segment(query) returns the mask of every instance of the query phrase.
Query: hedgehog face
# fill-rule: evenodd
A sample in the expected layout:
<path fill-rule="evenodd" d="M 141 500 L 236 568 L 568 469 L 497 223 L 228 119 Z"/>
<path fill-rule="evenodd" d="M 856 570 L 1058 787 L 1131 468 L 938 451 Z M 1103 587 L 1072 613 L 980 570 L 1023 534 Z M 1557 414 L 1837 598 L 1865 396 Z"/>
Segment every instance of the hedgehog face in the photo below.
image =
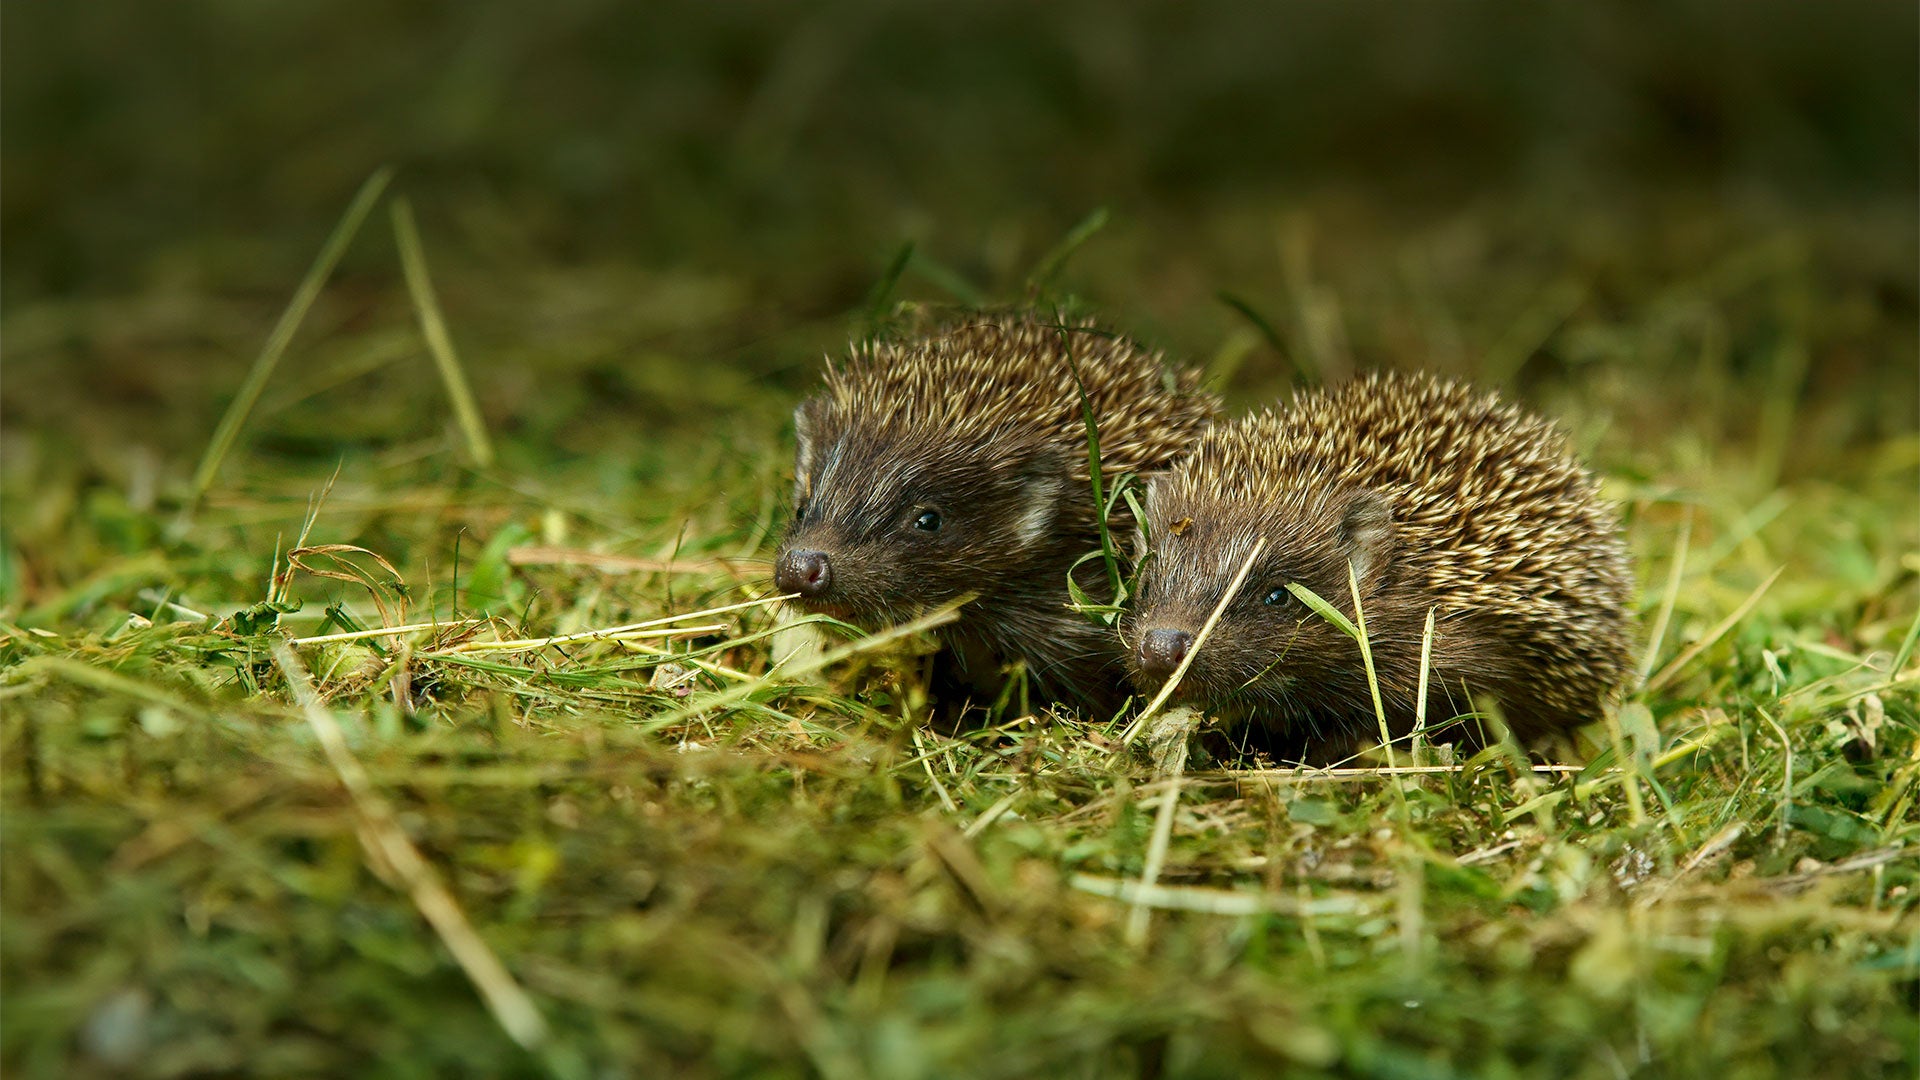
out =
<path fill-rule="evenodd" d="M 1144 693 L 1156 693 L 1182 661 L 1262 536 L 1267 543 L 1184 675 L 1177 695 L 1220 712 L 1284 721 L 1306 718 L 1317 701 L 1353 700 L 1352 673 L 1359 667 L 1357 645 L 1345 633 L 1309 608 L 1286 587 L 1293 582 L 1305 586 L 1351 619 L 1353 608 L 1348 578 L 1349 563 L 1358 577 L 1363 605 L 1391 582 L 1395 527 L 1386 501 L 1365 489 L 1277 491 L 1263 501 L 1223 499 L 1195 492 L 1177 472 L 1150 485 L 1145 505 L 1150 550 L 1137 581 L 1135 604 L 1123 626 L 1134 684 Z"/>
<path fill-rule="evenodd" d="M 1015 589 L 1032 587 L 1037 572 L 1059 557 L 1061 524 L 1072 516 L 1070 465 L 1045 444 L 1002 433 L 981 441 L 954 440 L 948 432 L 905 430 L 895 425 L 850 423 L 816 400 L 803 404 L 796 414 L 797 450 L 794 516 L 775 563 L 776 587 L 799 594 L 802 606 L 874 628 L 904 621 L 971 592 L 987 603 Z M 1043 574 L 1050 586 L 1059 578 Z"/>

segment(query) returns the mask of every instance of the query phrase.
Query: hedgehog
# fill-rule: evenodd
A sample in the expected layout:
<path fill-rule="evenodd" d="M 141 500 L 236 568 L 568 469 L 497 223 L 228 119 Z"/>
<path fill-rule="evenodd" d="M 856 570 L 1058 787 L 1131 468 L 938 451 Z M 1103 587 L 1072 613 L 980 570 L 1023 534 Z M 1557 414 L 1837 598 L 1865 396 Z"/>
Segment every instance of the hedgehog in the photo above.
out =
<path fill-rule="evenodd" d="M 1147 485 L 1140 545 L 1147 547 L 1122 633 L 1136 685 L 1158 690 L 1176 669 L 1262 537 L 1267 543 L 1189 665 L 1175 694 L 1278 753 L 1315 761 L 1335 760 L 1378 738 L 1379 724 L 1361 650 L 1353 637 L 1309 608 L 1287 585 L 1300 583 L 1352 620 L 1355 580 L 1386 720 L 1396 739 L 1415 726 L 1426 619 L 1434 613 L 1425 719 L 1437 729 L 1490 700 L 1517 739 L 1535 746 L 1599 716 L 1629 670 L 1631 573 L 1616 516 L 1553 424 L 1460 383 L 1427 376 L 1377 374 L 1209 429 L 1189 457 Z M 1488 736 L 1470 720 L 1451 727 L 1451 739 L 1473 745 Z"/>
<path fill-rule="evenodd" d="M 1099 604 L 1114 599 L 1105 560 L 1081 558 L 1102 549 L 1081 394 L 1095 421 L 1105 493 L 1124 475 L 1150 476 L 1169 467 L 1219 414 L 1219 399 L 1201 388 L 1198 373 L 1168 366 L 1160 355 L 1086 322 L 1067 324 L 1028 312 L 968 316 L 912 340 L 855 345 L 845 365 L 827 367 L 824 391 L 800 404 L 794 415 L 796 442 L 794 513 L 775 560 L 775 584 L 804 607 L 871 629 L 900 623 L 971 594 L 954 621 L 940 628 L 933 690 L 946 716 L 997 700 L 1011 671 L 1024 670 L 1029 704 L 1059 704 L 1097 715 L 1117 710 L 1129 693 L 1125 658 L 1112 630 L 1070 608 L 1069 574 Z M 1109 518 L 1110 536 L 1123 537 L 1136 526 L 1122 504 Z"/>

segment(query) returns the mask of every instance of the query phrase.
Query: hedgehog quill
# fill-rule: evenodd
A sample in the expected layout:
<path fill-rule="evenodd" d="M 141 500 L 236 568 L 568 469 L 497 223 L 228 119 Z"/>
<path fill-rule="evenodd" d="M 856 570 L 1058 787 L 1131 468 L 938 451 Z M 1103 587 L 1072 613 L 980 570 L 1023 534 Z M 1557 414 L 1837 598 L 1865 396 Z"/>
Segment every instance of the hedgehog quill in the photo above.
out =
<path fill-rule="evenodd" d="M 1396 737 L 1412 729 L 1417 710 L 1422 639 L 1429 609 L 1436 615 L 1425 717 L 1436 726 L 1491 699 L 1519 740 L 1534 744 L 1598 717 L 1630 668 L 1630 572 L 1616 517 L 1554 426 L 1488 394 L 1426 376 L 1376 375 L 1211 429 L 1187 459 L 1149 485 L 1145 499 L 1147 557 L 1123 631 L 1136 684 L 1156 690 L 1186 655 L 1200 626 L 1261 537 L 1268 545 L 1183 678 L 1180 695 L 1228 719 L 1244 721 L 1278 751 L 1318 762 L 1344 756 L 1379 732 L 1359 647 L 1343 631 L 1309 610 L 1287 586 L 1298 582 L 1352 618 L 1349 566 L 1359 591 L 1388 726 Z M 1471 744 L 1482 738 L 1468 723 L 1451 732 Z"/>
<path fill-rule="evenodd" d="M 980 315 L 907 342 L 857 345 L 846 363 L 828 368 L 823 391 L 796 409 L 795 516 L 774 562 L 776 584 L 806 607 L 873 629 L 901 622 L 964 595 L 978 595 L 942 630 L 933 689 L 944 707 L 995 701 L 1010 670 L 1024 669 L 1031 701 L 1056 702 L 1097 715 L 1117 708 L 1127 694 L 1126 661 L 1112 632 L 1069 608 L 1068 574 L 1102 603 L 1113 597 L 1100 561 L 1075 562 L 1100 547 L 1099 514 L 1092 492 L 1081 391 L 1099 429 L 1102 474 L 1109 486 L 1122 475 L 1162 472 L 1187 451 L 1219 411 L 1218 398 L 1200 389 L 1198 373 L 1169 368 L 1158 355 L 1088 324 L 1063 326 L 1031 315 Z M 1122 507 L 1109 527 L 1130 532 L 1134 523 Z"/>

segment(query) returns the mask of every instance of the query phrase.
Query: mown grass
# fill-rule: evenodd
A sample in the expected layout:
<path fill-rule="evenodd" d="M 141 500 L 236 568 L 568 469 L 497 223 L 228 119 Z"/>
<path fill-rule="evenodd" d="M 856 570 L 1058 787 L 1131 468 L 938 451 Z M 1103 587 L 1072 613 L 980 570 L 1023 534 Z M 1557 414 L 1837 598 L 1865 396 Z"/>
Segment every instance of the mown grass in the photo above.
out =
<path fill-rule="evenodd" d="M 1911 132 L 1890 151 L 1869 137 L 1910 112 L 1853 45 L 1904 39 L 1863 14 L 1819 38 L 1784 6 L 1727 22 L 1697 11 L 1577 54 L 1520 47 L 1472 19 L 1393 32 L 1362 14 L 1294 13 L 1282 55 L 1254 47 L 1258 13 L 1094 24 L 1082 8 L 1002 9 L 979 26 L 873 15 L 847 38 L 748 5 L 680 38 L 586 4 L 549 26 L 492 18 L 469 29 L 437 94 L 399 93 L 442 37 L 371 4 L 356 35 L 315 34 L 319 15 L 181 25 L 155 8 L 82 37 L 156 87 L 117 111 L 60 92 L 58 50 L 8 54 L 9 79 L 39 77 L 41 112 L 10 116 L 5 387 L 0 418 L 0 1064 L 9 1075 L 1096 1076 L 1913 1076 L 1920 1073 L 1920 536 Z M 766 560 L 788 511 L 788 414 L 830 352 L 907 302 L 1019 301 L 1037 285 L 1207 368 L 1237 409 L 1373 364 L 1466 373 L 1560 419 L 1622 504 L 1640 576 L 1646 683 L 1557 770 L 1497 749 L 1465 763 L 1307 772 L 1220 761 L 1169 780 L 1108 719 L 1003 712 L 989 729 L 951 738 L 924 727 L 917 644 L 816 627 L 831 662 L 777 628 Z M 329 226 L 384 151 L 435 146 L 366 217 L 324 289 L 298 288 Z M 1371 82 L 1327 106 L 1328 59 L 1377 53 L 1423 71 L 1440 110 L 1407 113 L 1399 83 Z M 197 41 L 211 70 L 186 99 L 223 102 L 194 134 L 206 157 L 174 153 L 182 95 L 158 71 Z M 542 142 L 552 116 L 588 117 L 633 82 L 648 88 L 607 141 Z M 123 157 L 229 208 L 182 222 L 160 183 L 112 198 Z M 1574 118 L 1514 190 L 1475 180 L 1510 163 L 1509 135 Z M 1693 152 L 1777 166 L 1806 188 L 1743 172 L 1718 187 L 1671 163 Z M 1614 24 L 1571 7 L 1512 32 L 1536 43 Z M 1137 36 L 1185 56 L 1137 79 L 1123 61 Z M 1718 122 L 1715 139 L 1673 122 L 1648 85 Z M 250 154 L 286 131 L 303 139 L 259 179 Z M 1837 90 L 1806 135 L 1793 85 Z M 1742 86 L 1748 67 L 1799 74 L 1772 97 Z M 939 33 L 950 47 L 923 71 L 905 46 Z M 30 214 L 56 178 L 87 197 Z M 92 165 L 63 172 L 59 127 Z M 1283 138 L 1254 139 L 1277 101 Z M 1327 168 L 1295 187 L 1291 161 Z"/>
<path fill-rule="evenodd" d="M 539 462 L 540 436 L 500 433 L 502 467 L 472 468 L 451 406 L 422 442 L 316 470 L 317 458 L 238 452 L 196 510 L 188 487 L 149 496 L 78 477 L 49 432 L 10 433 L 5 694 L 7 1060 L 24 1076 L 122 1068 L 145 1074 L 390 1072 L 918 1075 L 1210 1075 L 1285 1068 L 1326 1075 L 1897 1075 L 1915 1063 L 1920 764 L 1912 434 L 1855 440 L 1827 465 L 1793 459 L 1799 395 L 1779 367 L 1816 348 L 1821 282 L 1786 258 L 1718 302 L 1798 321 L 1758 372 L 1703 356 L 1684 380 L 1721 387 L 1723 408 L 1657 435 L 1674 375 L 1597 360 L 1543 387 L 1616 483 L 1641 567 L 1653 682 L 1591 736 L 1585 770 L 1543 771 L 1499 749 L 1440 771 L 1319 773 L 1234 766 L 1159 778 L 1104 719 L 1005 713 L 991 729 L 950 739 L 923 728 L 914 646 L 889 641 L 813 671 L 773 672 L 777 643 L 764 563 L 784 511 L 783 387 L 746 388 L 733 432 L 673 431 L 648 459 Z M 1582 303 L 1550 336 L 1555 352 L 1676 350 L 1673 311 L 1712 287 L 1719 269 L 1612 313 Z M 456 961 L 445 922 L 423 917 L 422 881 L 443 885 L 506 988 Z M 328 757 L 276 654 L 290 638 L 352 760 Z M 321 426 L 386 391 L 349 381 L 296 407 Z M 285 368 L 260 397 L 326 376 L 313 360 Z M 389 331 L 371 325 L 330 333 L 339 356 Z M 419 359 L 408 391 L 427 403 L 445 387 Z M 397 838 L 421 853 L 425 877 L 394 866 Z M 1231 320 L 1218 356 L 1249 348 Z M 420 623 L 426 630 L 351 638 L 359 630 Z M 1757 412 L 1750 436 L 1711 430 Z M 250 439 L 272 438 L 272 414 L 250 419 Z"/>

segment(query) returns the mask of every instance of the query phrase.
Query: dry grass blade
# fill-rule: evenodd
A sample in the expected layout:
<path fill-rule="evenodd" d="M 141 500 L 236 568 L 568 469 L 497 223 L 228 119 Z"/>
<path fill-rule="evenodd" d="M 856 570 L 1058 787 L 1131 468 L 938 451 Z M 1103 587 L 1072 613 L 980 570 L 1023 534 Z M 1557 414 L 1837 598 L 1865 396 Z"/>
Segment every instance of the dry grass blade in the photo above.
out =
<path fill-rule="evenodd" d="M 953 621 L 961 608 L 976 598 L 970 594 L 950 602 L 920 618 L 888 629 L 822 654 L 777 670 L 782 681 L 792 681 L 851 658 Z M 700 713 L 728 706 L 750 697 L 755 691 L 774 682 L 770 676 L 693 699 L 679 708 L 648 719 L 641 724 L 641 730 L 653 731 L 682 722 Z"/>
<path fill-rule="evenodd" d="M 1416 762 L 1424 759 L 1427 753 L 1425 746 L 1429 681 L 1437 608 L 1430 606 L 1426 614 L 1422 635 L 1419 674 L 1415 700 L 1415 720 L 1412 736 L 1411 749 Z"/>
<path fill-rule="evenodd" d="M 526 651 L 566 644 L 595 641 L 618 642 L 690 636 L 720 632 L 730 629 L 726 623 L 711 623 L 685 627 L 622 627 L 585 631 L 543 638 L 494 641 L 469 641 L 418 655 L 428 657 L 487 652 Z"/>
<path fill-rule="evenodd" d="M 465 619 L 445 622 L 426 622 L 312 636 L 290 639 L 289 644 L 296 646 L 305 646 L 337 643 L 398 636 L 408 633 L 473 627 L 483 625 L 490 620 L 482 619 Z"/>
<path fill-rule="evenodd" d="M 685 574 L 719 572 L 738 574 L 752 565 L 743 567 L 740 560 L 721 558 L 687 559 L 664 559 L 621 555 L 547 546 L 522 546 L 509 549 L 506 553 L 507 564 L 514 566 L 578 566 L 609 573 L 676 573 Z"/>
<path fill-rule="evenodd" d="M 325 544 L 293 548 L 287 553 L 288 575 L 294 567 L 314 576 L 361 585 L 367 590 L 384 626 L 400 625 L 406 617 L 407 603 L 404 580 L 393 564 L 377 553 L 363 547 L 347 544 Z M 362 556 L 373 560 L 391 579 L 384 581 L 347 558 L 348 554 Z M 307 560 L 322 558 L 330 565 L 317 566 Z"/>
<path fill-rule="evenodd" d="M 482 468 L 490 467 L 494 459 L 494 451 L 444 320 L 429 274 L 411 206 L 405 198 L 397 198 L 390 207 L 394 231 L 405 278 L 424 336 L 446 388 L 474 464 Z"/>
<path fill-rule="evenodd" d="M 371 175 L 363 184 L 328 237 L 259 354 L 235 398 L 224 413 L 195 472 L 192 482 L 191 503 L 196 506 L 210 487 L 247 418 L 284 353 L 340 259 L 392 177 L 392 169 L 383 167 Z"/>
<path fill-rule="evenodd" d="M 421 656 L 439 656 L 465 653 L 531 650 L 584 641 L 604 640 L 613 641 L 665 636 L 675 633 L 710 632 L 727 629 L 724 624 L 709 624 L 696 627 L 675 627 L 667 633 L 650 632 L 690 619 L 699 618 L 772 605 L 793 598 L 799 594 L 780 594 L 747 601 L 607 628 L 536 638 L 466 642 Z"/>
<path fill-rule="evenodd" d="M 1011 808 L 1021 795 L 1022 791 L 1014 790 L 998 800 L 966 827 L 962 834 L 970 839 L 976 837 Z"/>
<path fill-rule="evenodd" d="M 1334 781 L 1376 779 L 1382 777 L 1463 774 L 1477 767 L 1464 764 L 1432 765 L 1357 767 L 1319 767 L 1307 766 L 1287 768 L 1249 769 L 1231 769 L 1189 774 L 1189 779 L 1212 777 L 1285 780 L 1290 782 L 1309 781 Z M 1546 776 L 1576 774 L 1584 770 L 1584 766 L 1564 764 L 1537 764 L 1526 767 L 1529 773 Z"/>
<path fill-rule="evenodd" d="M 1267 545 L 1266 538 L 1262 537 L 1256 541 L 1248 555 L 1176 668 L 1156 695 L 1126 729 L 1121 738 L 1122 746 L 1130 746 L 1149 720 L 1158 713 L 1178 687 L 1191 665 L 1219 622 L 1226 608 L 1238 594 L 1256 561 Z"/>
<path fill-rule="evenodd" d="M 335 720 L 323 706 L 302 663 L 285 643 L 275 646 L 275 658 L 333 768 L 348 792 L 363 823 L 362 840 L 377 845 L 376 853 L 401 879 L 414 903 L 480 993 L 501 1027 L 522 1047 L 532 1049 L 546 1040 L 549 1031 L 538 1009 L 475 930 L 433 869 L 403 832 L 385 798 L 379 794 L 350 750 Z"/>
<path fill-rule="evenodd" d="M 1177 773 L 1169 779 L 1156 816 L 1155 825 L 1139 882 L 1139 887 L 1126 925 L 1125 936 L 1128 944 L 1136 948 L 1145 944 L 1150 924 L 1150 906 L 1141 899 L 1154 887 L 1164 866 L 1181 787 L 1181 776 Z"/>
<path fill-rule="evenodd" d="M 1211 889 L 1191 886 L 1143 885 L 1137 881 L 1080 873 L 1068 878 L 1069 887 L 1091 894 L 1158 909 L 1229 916 L 1279 914 L 1297 917 L 1308 916 L 1363 915 L 1374 909 L 1363 899 L 1347 896 L 1296 899 L 1268 894 Z"/>
<path fill-rule="evenodd" d="M 957 813 L 959 808 L 933 769 L 933 755 L 927 753 L 924 738 L 919 727 L 915 726 L 910 731 L 918 759 L 943 807 L 950 813 Z"/>

